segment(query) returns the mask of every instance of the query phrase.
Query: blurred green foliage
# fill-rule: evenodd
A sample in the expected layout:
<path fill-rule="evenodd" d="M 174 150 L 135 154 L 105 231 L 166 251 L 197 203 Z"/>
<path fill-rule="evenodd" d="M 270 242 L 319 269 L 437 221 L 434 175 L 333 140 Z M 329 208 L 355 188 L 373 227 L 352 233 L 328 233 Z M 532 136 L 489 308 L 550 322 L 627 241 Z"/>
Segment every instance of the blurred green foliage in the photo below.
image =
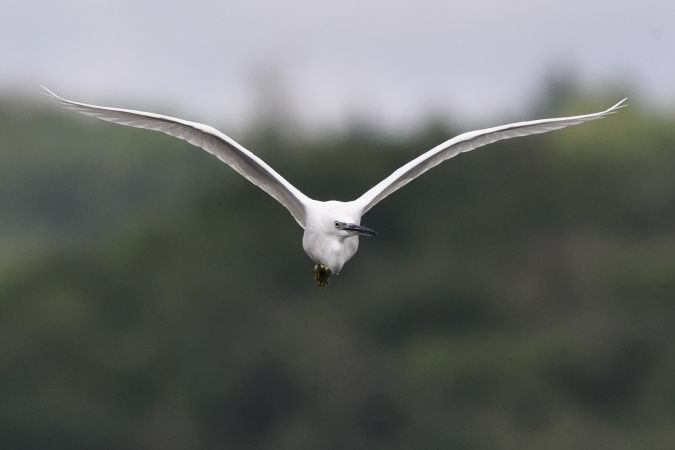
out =
<path fill-rule="evenodd" d="M 312 264 L 301 249 L 301 230 L 276 202 L 207 154 L 159 134 L 100 123 L 46 106 L 5 99 L 0 105 L 0 449 L 354 449 L 363 448 L 468 449 L 675 448 L 675 118 L 633 105 L 608 119 L 546 135 L 505 141 L 445 163 L 383 202 L 363 219 L 381 236 L 362 240 L 360 252 L 323 292 L 313 287 Z M 394 137 L 362 125 L 340 132 L 298 138 L 269 122 L 234 138 L 251 148 L 308 195 L 322 199 L 353 199 L 404 162 L 460 131 L 439 121 L 430 121 L 429 126 Z M 533 117 L 594 111 L 610 105 L 616 96 L 556 96 L 554 89 L 545 102 L 533 108 Z"/>

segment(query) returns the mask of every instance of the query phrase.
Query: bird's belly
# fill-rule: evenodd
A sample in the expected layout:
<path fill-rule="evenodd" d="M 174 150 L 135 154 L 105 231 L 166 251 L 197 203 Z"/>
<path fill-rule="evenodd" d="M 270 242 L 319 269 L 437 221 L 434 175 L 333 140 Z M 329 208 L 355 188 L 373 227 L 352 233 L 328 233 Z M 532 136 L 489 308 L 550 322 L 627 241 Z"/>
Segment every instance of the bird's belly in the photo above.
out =
<path fill-rule="evenodd" d="M 356 236 L 341 239 L 327 238 L 319 236 L 312 236 L 306 234 L 303 238 L 303 247 L 308 256 L 315 262 L 326 266 L 335 274 L 339 273 L 342 267 L 356 252 L 358 248 L 358 237 Z"/>

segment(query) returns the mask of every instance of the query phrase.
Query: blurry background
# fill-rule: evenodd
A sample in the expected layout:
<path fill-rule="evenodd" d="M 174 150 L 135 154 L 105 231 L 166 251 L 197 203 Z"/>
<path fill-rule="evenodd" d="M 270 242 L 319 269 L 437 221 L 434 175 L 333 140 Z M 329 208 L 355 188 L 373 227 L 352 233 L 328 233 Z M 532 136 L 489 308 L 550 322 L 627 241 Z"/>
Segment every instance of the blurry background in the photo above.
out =
<path fill-rule="evenodd" d="M 150 449 L 221 448 L 254 449 L 440 448 L 465 449 L 675 448 L 675 392 L 675 11 L 670 1 L 586 1 L 360 2 L 348 0 L 331 5 L 305 1 L 190 2 L 72 1 L 45 3 L 3 1 L 0 39 L 0 449 Z M 502 142 L 445 163 L 381 203 L 363 221 L 381 236 L 363 240 L 358 256 L 322 292 L 313 286 L 312 265 L 301 248 L 301 231 L 283 207 L 209 155 L 164 135 L 106 124 L 65 111 L 36 94 L 40 82 L 75 100 L 161 112 L 213 124 L 256 152 L 311 198 L 352 200 L 402 164 L 458 132 L 517 120 L 598 111 L 629 95 L 630 107 L 608 119 L 550 134 Z"/>

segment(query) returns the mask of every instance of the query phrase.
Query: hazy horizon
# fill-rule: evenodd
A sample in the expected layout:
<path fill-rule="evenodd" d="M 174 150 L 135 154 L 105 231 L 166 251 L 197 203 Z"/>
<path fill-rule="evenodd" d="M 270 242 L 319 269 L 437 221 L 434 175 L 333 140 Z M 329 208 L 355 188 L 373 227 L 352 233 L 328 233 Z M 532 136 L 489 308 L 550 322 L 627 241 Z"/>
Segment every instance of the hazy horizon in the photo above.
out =
<path fill-rule="evenodd" d="M 0 30 L 0 44 L 5 60 L 0 69 L 0 92 L 35 92 L 41 82 L 67 97 L 95 103 L 102 102 L 142 109 L 160 106 L 194 119 L 236 125 L 246 124 L 268 100 L 273 111 L 275 98 L 269 99 L 271 85 L 299 121 L 310 126 L 339 124 L 357 117 L 373 118 L 390 128 L 418 122 L 431 114 L 474 122 L 487 118 L 522 114 L 541 94 L 543 79 L 571 75 L 587 87 L 626 86 L 636 101 L 667 109 L 675 101 L 675 34 L 671 28 L 675 15 L 669 1 L 661 0 L 644 5 L 626 1 L 610 2 L 552 1 L 544 8 L 526 0 L 516 0 L 500 6 L 484 0 L 467 4 L 452 2 L 371 2 L 365 5 L 351 0 L 335 5 L 321 5 L 310 2 L 281 2 L 257 1 L 235 4 L 207 0 L 170 8 L 155 2 L 114 2 L 73 0 L 49 4 L 8 2 L 3 11 L 7 25 Z"/>

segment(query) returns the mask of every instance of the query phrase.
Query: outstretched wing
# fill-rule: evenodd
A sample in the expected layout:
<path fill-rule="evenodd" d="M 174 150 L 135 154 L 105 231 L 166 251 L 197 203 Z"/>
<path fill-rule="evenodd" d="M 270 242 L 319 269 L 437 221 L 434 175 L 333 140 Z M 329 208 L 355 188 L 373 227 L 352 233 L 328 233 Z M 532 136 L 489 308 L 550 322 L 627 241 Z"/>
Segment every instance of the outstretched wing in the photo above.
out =
<path fill-rule="evenodd" d="M 623 99 L 615 105 L 604 111 L 596 113 L 569 117 L 544 119 L 514 123 L 465 133 L 455 137 L 435 147 L 396 170 L 389 176 L 369 190 L 353 203 L 359 206 L 364 214 L 383 199 L 432 168 L 444 161 L 460 154 L 497 141 L 510 138 L 542 133 L 559 129 L 604 117 L 624 106 L 627 99 Z"/>
<path fill-rule="evenodd" d="M 124 109 L 92 105 L 64 99 L 43 86 L 44 93 L 58 101 L 62 106 L 99 119 L 133 127 L 154 130 L 182 139 L 209 152 L 230 166 L 241 175 L 260 188 L 286 207 L 301 227 L 305 228 L 305 209 L 310 200 L 301 192 L 258 157 L 226 135 L 207 125 L 153 113 Z"/>

